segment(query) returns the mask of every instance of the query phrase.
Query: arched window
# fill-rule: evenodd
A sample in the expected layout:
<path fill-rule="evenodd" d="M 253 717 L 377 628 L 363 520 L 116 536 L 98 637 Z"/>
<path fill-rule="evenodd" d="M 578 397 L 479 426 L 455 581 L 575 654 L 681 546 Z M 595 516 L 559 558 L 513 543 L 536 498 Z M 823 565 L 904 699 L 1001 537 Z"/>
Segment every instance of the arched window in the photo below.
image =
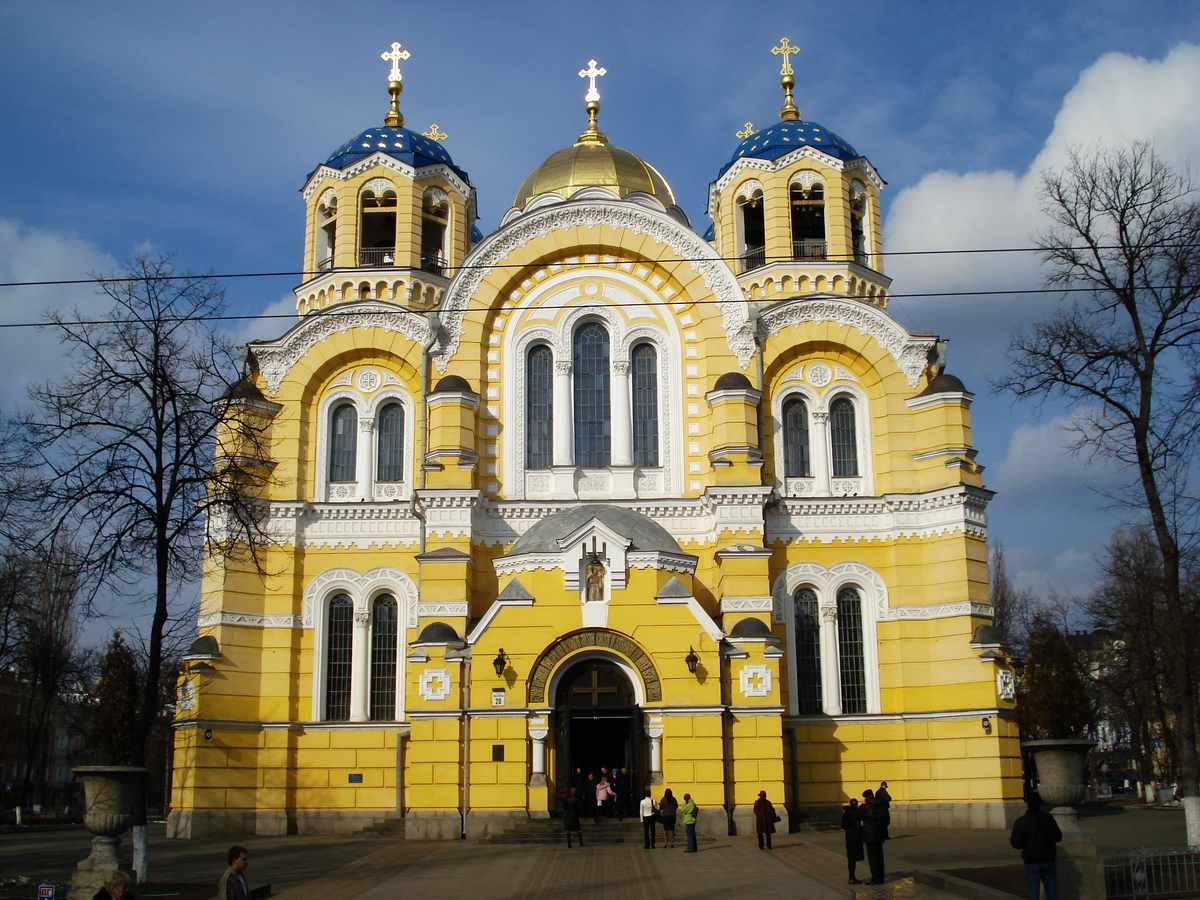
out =
<path fill-rule="evenodd" d="M 852 244 L 855 262 L 865 266 L 870 264 L 866 239 L 866 214 L 867 210 L 865 194 L 861 194 L 850 202 L 850 220 Z"/>
<path fill-rule="evenodd" d="M 318 271 L 327 271 L 332 268 L 336 239 L 336 226 L 337 202 L 336 197 L 330 197 L 327 203 L 321 203 L 318 208 L 317 229 L 317 242 L 316 255 Z"/>
<path fill-rule="evenodd" d="M 547 345 L 539 344 L 529 349 L 526 360 L 526 468 L 531 469 L 544 469 L 551 467 L 553 446 L 553 396 L 552 351 Z"/>
<path fill-rule="evenodd" d="M 822 713 L 822 685 L 820 651 L 820 623 L 817 594 L 811 589 L 801 587 L 795 592 L 794 599 L 795 622 L 794 627 L 796 670 L 798 701 L 798 712 L 802 715 L 816 715 Z"/>
<path fill-rule="evenodd" d="M 641 343 L 634 348 L 631 355 L 632 383 L 633 449 L 633 462 L 635 466 L 654 467 L 659 466 L 657 351 L 651 343 Z"/>
<path fill-rule="evenodd" d="M 806 402 L 801 397 L 792 397 L 785 402 L 782 409 L 785 468 L 785 477 L 807 477 L 811 475 L 809 441 L 808 411 Z"/>
<path fill-rule="evenodd" d="M 350 716 L 350 707 L 352 672 L 352 631 L 353 605 L 349 596 L 343 593 L 332 598 L 328 610 L 326 638 L 326 668 L 325 719 L 331 721 L 347 721 Z"/>
<path fill-rule="evenodd" d="M 588 322 L 579 327 L 575 333 L 573 343 L 575 462 L 577 466 L 588 468 L 607 468 L 611 458 L 610 363 L 609 337 L 605 328 L 597 322 Z"/>
<path fill-rule="evenodd" d="M 859 473 L 856 428 L 856 417 L 853 401 L 843 397 L 835 400 L 830 407 L 830 433 L 832 453 L 832 473 L 834 477 L 857 477 Z"/>
<path fill-rule="evenodd" d="M 740 254 L 742 263 L 740 271 L 744 272 L 765 265 L 765 221 L 763 205 L 763 194 L 761 190 L 755 190 L 751 197 L 738 197 L 738 214 L 740 218 L 741 242 Z"/>
<path fill-rule="evenodd" d="M 861 597 L 855 588 L 847 587 L 838 591 L 836 617 L 839 659 L 839 670 L 841 697 L 841 709 L 843 714 L 864 714 L 867 710 Z"/>
<path fill-rule="evenodd" d="M 449 199 L 444 192 L 436 188 L 431 188 L 425 191 L 422 200 L 421 269 L 439 275 L 443 275 L 447 264 L 444 245 L 449 215 Z"/>
<path fill-rule="evenodd" d="M 826 260 L 827 251 L 825 225 L 825 206 L 823 184 L 813 183 L 807 190 L 800 183 L 793 183 L 790 190 L 793 249 L 793 258 L 797 260 Z"/>
<path fill-rule="evenodd" d="M 382 594 L 372 602 L 372 616 L 369 713 L 371 721 L 394 721 L 396 717 L 396 691 L 398 652 L 398 605 L 392 594 Z"/>
<path fill-rule="evenodd" d="M 377 471 L 376 480 L 380 482 L 401 482 L 404 476 L 403 455 L 404 410 L 400 403 L 392 402 L 382 407 L 378 415 L 376 426 L 377 432 Z"/>
<path fill-rule="evenodd" d="M 395 191 L 385 190 L 380 195 L 370 189 L 362 193 L 360 203 L 360 266 L 389 266 L 395 263 L 397 197 Z"/>
<path fill-rule="evenodd" d="M 342 403 L 335 407 L 331 414 L 329 451 L 329 482 L 352 482 L 356 480 L 357 430 L 357 412 L 352 403 Z"/>

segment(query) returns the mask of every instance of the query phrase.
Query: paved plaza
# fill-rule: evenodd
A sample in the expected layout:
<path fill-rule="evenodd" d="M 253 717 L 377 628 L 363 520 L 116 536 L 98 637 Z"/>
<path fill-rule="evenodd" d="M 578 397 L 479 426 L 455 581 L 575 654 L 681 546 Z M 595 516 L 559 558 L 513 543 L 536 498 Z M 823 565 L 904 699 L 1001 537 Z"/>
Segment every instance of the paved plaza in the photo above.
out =
<path fill-rule="evenodd" d="M 683 854 L 683 849 L 644 851 L 640 842 L 589 846 L 487 844 L 474 841 L 424 842 L 365 836 L 248 837 L 238 842 L 249 848 L 251 886 L 271 884 L 276 895 L 287 900 L 388 900 L 399 897 L 421 900 L 537 900 L 562 897 L 571 900 L 722 900 L 753 895 L 755 900 L 849 898 L 947 898 L 951 896 L 912 880 L 913 868 L 955 868 L 1015 863 L 1017 855 L 1008 847 L 1006 831 L 962 829 L 893 829 L 893 839 L 886 844 L 888 883 L 881 888 L 847 886 L 841 832 L 777 836 L 773 852 L 759 851 L 752 835 L 702 842 L 698 854 Z M 78 829 L 0 835 L 0 879 L 22 876 L 38 881 L 67 881 L 77 861 L 87 855 L 89 835 Z M 1183 816 L 1180 810 L 1142 809 L 1116 806 L 1089 812 L 1082 822 L 1102 850 L 1133 846 L 1163 846 L 1183 844 Z M 228 840 L 167 841 L 163 826 L 151 826 L 152 881 L 213 886 L 223 869 Z M 858 864 L 860 877 L 867 875 L 865 863 Z"/>

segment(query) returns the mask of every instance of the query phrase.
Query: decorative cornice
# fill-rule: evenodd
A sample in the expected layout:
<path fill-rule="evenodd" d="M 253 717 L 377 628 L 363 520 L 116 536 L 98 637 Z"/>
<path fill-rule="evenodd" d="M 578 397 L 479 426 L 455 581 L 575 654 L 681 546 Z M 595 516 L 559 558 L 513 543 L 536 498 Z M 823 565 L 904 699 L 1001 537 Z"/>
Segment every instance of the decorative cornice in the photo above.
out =
<path fill-rule="evenodd" d="M 743 157 L 735 162 L 720 178 L 710 184 L 708 205 L 705 212 L 711 216 L 717 196 L 742 177 L 746 170 L 773 173 L 786 168 L 803 159 L 810 159 L 827 168 L 842 173 L 858 170 L 880 192 L 886 184 L 865 156 L 846 162 L 810 146 L 804 146 L 774 160 L 767 160 L 754 157 Z"/>
<path fill-rule="evenodd" d="M 202 629 L 228 625 L 257 628 L 273 628 L 292 629 L 302 627 L 303 623 L 301 616 L 287 615 L 261 615 L 220 610 L 215 612 L 198 615 L 197 628 Z"/>
<path fill-rule="evenodd" d="M 889 352 L 912 387 L 916 386 L 929 365 L 929 354 L 936 344 L 936 335 L 912 335 L 885 313 L 877 308 L 855 299 L 830 297 L 819 299 L 797 298 L 780 302 L 763 310 L 758 317 L 758 338 L 763 340 L 793 326 L 828 323 L 853 328 L 863 335 L 874 339 L 880 347 Z"/>
<path fill-rule="evenodd" d="M 932 536 L 956 531 L 979 537 L 986 537 L 986 506 L 994 495 L 992 491 L 967 485 L 958 485 L 922 494 L 891 494 L 880 497 L 823 498 L 811 499 L 782 498 L 766 515 L 767 544 L 773 541 L 830 543 L 841 540 L 870 541 Z"/>
<path fill-rule="evenodd" d="M 451 280 L 439 312 L 441 324 L 436 343 L 430 352 L 440 373 L 444 371 L 459 346 L 467 304 L 494 267 L 530 241 L 556 232 L 582 228 L 595 229 L 603 226 L 647 236 L 671 249 L 676 256 L 686 260 L 716 298 L 729 346 L 744 369 L 750 365 L 756 346 L 747 302 L 732 271 L 700 237 L 667 214 L 629 203 L 598 200 L 569 201 L 522 215 L 489 236 L 474 249 Z"/>
<path fill-rule="evenodd" d="M 429 321 L 424 315 L 401 309 L 393 304 L 377 301 L 359 301 L 351 303 L 339 304 L 333 309 L 305 316 L 283 336 L 275 341 L 254 343 L 252 347 L 260 372 L 272 393 L 276 392 L 292 367 L 317 344 L 336 334 L 342 334 L 354 329 L 379 329 L 386 333 L 399 333 L 424 348 L 432 341 L 432 332 Z"/>
<path fill-rule="evenodd" d="M 302 190 L 302 194 L 306 202 L 312 197 L 325 179 L 337 181 L 347 181 L 375 167 L 382 167 L 400 175 L 410 181 L 418 181 L 440 176 L 448 182 L 464 200 L 470 201 L 473 195 L 473 189 L 468 185 L 448 166 L 442 163 L 418 168 L 409 165 L 385 153 L 376 152 L 343 169 L 336 169 L 323 164 L 315 170 Z"/>

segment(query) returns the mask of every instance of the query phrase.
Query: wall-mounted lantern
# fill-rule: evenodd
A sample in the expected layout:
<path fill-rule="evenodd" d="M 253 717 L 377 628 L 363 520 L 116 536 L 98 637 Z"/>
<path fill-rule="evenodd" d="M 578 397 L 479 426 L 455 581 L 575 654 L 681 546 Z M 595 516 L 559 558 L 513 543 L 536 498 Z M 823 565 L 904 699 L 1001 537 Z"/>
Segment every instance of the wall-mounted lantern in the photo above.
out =
<path fill-rule="evenodd" d="M 695 652 L 693 647 L 689 646 L 689 652 L 685 658 L 685 662 L 690 673 L 695 674 L 699 662 L 699 658 Z"/>
<path fill-rule="evenodd" d="M 498 678 L 502 676 L 507 663 L 507 658 L 502 648 L 498 652 L 497 656 L 493 659 L 492 664 Z"/>

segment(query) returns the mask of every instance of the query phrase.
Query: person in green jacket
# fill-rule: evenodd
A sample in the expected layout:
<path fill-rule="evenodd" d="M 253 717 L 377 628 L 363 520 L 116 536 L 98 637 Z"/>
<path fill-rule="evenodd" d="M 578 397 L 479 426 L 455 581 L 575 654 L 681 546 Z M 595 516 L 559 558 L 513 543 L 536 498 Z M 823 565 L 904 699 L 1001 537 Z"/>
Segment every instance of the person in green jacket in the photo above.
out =
<path fill-rule="evenodd" d="M 697 852 L 695 827 L 696 823 L 697 807 L 690 794 L 684 793 L 684 803 L 680 811 L 686 834 L 686 847 L 685 852 Z"/>

